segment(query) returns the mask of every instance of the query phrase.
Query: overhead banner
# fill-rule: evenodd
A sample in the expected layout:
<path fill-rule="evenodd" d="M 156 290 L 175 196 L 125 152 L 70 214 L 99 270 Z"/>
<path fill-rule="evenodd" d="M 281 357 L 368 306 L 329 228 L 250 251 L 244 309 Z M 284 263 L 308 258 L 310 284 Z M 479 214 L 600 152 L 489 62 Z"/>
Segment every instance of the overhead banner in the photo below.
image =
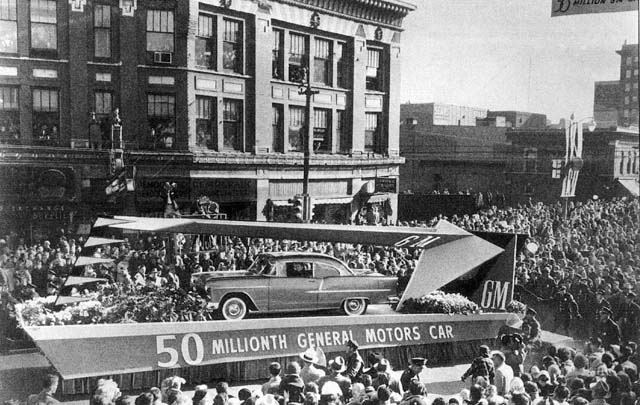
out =
<path fill-rule="evenodd" d="M 551 17 L 581 14 L 610 13 L 615 12 L 638 11 L 638 0 L 552 0 L 552 6 Z"/>
<path fill-rule="evenodd" d="M 24 328 L 39 348 L 64 379 L 117 374 L 290 356 L 294 356 L 310 347 L 320 348 L 327 353 L 343 352 L 348 339 L 357 340 L 363 349 L 374 348 L 432 344 L 494 338 L 509 314 L 462 315 L 418 314 L 369 315 L 355 317 L 340 316 L 303 318 L 261 319 L 232 321 L 81 325 L 30 327 Z"/>

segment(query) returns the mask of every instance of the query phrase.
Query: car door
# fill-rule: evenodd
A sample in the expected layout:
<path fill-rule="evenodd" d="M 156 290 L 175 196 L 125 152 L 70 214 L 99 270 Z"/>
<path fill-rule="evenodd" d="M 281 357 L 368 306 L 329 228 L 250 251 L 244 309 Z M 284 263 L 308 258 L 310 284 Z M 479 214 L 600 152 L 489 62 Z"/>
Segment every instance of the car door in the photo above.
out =
<path fill-rule="evenodd" d="M 318 297 L 318 291 L 321 281 L 313 277 L 313 262 L 309 260 L 299 259 L 283 261 L 278 268 L 277 275 L 270 277 L 269 294 L 269 311 L 290 311 L 309 310 L 316 309 Z"/>

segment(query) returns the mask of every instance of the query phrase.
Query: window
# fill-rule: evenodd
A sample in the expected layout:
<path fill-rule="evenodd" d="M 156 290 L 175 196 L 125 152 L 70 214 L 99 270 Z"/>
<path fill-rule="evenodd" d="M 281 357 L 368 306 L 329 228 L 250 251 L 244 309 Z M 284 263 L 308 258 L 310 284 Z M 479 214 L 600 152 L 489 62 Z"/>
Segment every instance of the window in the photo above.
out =
<path fill-rule="evenodd" d="M 638 69 L 634 69 L 633 74 L 634 76 L 638 76 L 639 69 L 638 71 Z"/>
<path fill-rule="evenodd" d="M 631 78 L 631 70 L 626 70 L 626 76 L 624 77 L 628 78 L 626 79 Z"/>
<path fill-rule="evenodd" d="M 626 63 L 627 65 L 631 65 L 632 63 L 632 56 L 631 58 L 630 56 L 626 58 Z"/>
<path fill-rule="evenodd" d="M 289 126 L 288 130 L 289 146 L 289 151 L 303 152 L 304 148 L 303 139 L 303 129 L 305 125 L 305 108 L 297 106 L 289 106 Z"/>
<path fill-rule="evenodd" d="M 20 139 L 20 124 L 19 101 L 18 95 L 19 91 L 18 87 L 0 87 L 0 143 L 18 143 Z"/>
<path fill-rule="evenodd" d="M 56 27 L 57 21 L 56 8 L 57 0 L 31 0 L 30 5 L 31 37 L 31 50 L 57 50 L 57 31 Z"/>
<path fill-rule="evenodd" d="M 286 264 L 286 273 L 287 277 L 292 278 L 313 278 L 312 263 L 304 262 L 291 262 Z"/>
<path fill-rule="evenodd" d="M 633 83 L 633 89 L 636 90 L 638 89 L 638 83 L 636 82 L 637 83 Z"/>
<path fill-rule="evenodd" d="M 366 113 L 365 132 L 365 136 L 364 145 L 365 151 L 374 152 L 378 152 L 380 132 L 379 134 L 379 113 Z"/>
<path fill-rule="evenodd" d="M 296 82 L 301 82 L 305 80 L 304 68 L 307 67 L 307 58 L 308 54 L 307 45 L 307 38 L 303 35 L 292 33 L 290 35 L 290 46 L 288 63 L 289 65 L 289 81 Z"/>
<path fill-rule="evenodd" d="M 283 106 L 278 104 L 272 104 L 272 148 L 274 152 L 284 152 L 284 147 L 283 120 Z"/>
<path fill-rule="evenodd" d="M 624 109 L 623 112 L 623 116 L 626 118 L 630 117 L 629 116 L 629 111 L 628 109 Z"/>
<path fill-rule="evenodd" d="M 624 100 L 624 104 L 628 104 L 630 103 L 630 99 L 629 96 L 625 96 Z"/>
<path fill-rule="evenodd" d="M 631 89 L 631 85 L 630 83 L 626 83 L 625 86 L 625 92 L 629 92 Z"/>
<path fill-rule="evenodd" d="M 94 102 L 93 111 L 95 112 L 101 138 L 103 142 L 111 139 L 111 131 L 110 120 L 113 109 L 113 97 L 111 92 L 99 91 L 95 91 L 94 96 Z"/>
<path fill-rule="evenodd" d="M 555 179 L 561 179 L 562 169 L 564 165 L 564 160 L 562 159 L 552 159 L 552 178 Z"/>
<path fill-rule="evenodd" d="M 321 151 L 326 152 L 331 150 L 331 131 L 330 127 L 331 111 L 327 109 L 315 109 L 314 112 L 313 141 L 313 150 L 317 152 Z"/>
<path fill-rule="evenodd" d="M 94 53 L 95 57 L 104 58 L 111 58 L 111 7 L 107 5 L 96 5 L 94 8 Z"/>
<path fill-rule="evenodd" d="M 224 19 L 223 57 L 223 69 L 229 71 L 242 74 L 243 70 L 242 23 L 235 20 Z"/>
<path fill-rule="evenodd" d="M 0 0 L 0 53 L 17 53 L 17 28 L 16 5 L 16 0 Z"/>
<path fill-rule="evenodd" d="M 314 73 L 314 82 L 329 85 L 331 84 L 331 57 L 330 59 L 331 51 L 331 42 L 323 39 L 315 39 L 314 66 L 313 65 Z"/>
<path fill-rule="evenodd" d="M 215 47 L 215 31 L 214 17 L 209 15 L 200 14 L 198 18 L 198 25 L 197 34 L 195 40 L 196 65 L 210 69 L 215 69 L 216 65 L 214 55 L 216 54 Z"/>
<path fill-rule="evenodd" d="M 368 48 L 367 51 L 366 81 L 366 90 L 382 90 L 382 85 L 380 75 L 380 63 L 381 49 L 376 49 Z"/>
<path fill-rule="evenodd" d="M 150 133 L 150 144 L 151 148 L 170 149 L 174 148 L 176 131 L 175 128 L 175 96 L 166 94 L 147 94 L 147 116 Z"/>
<path fill-rule="evenodd" d="M 282 51 L 284 47 L 284 32 L 281 30 L 273 29 L 273 40 L 274 40 L 272 52 L 272 78 L 284 80 L 284 56 Z"/>
<path fill-rule="evenodd" d="M 337 277 L 340 276 L 340 271 L 334 266 L 326 263 L 320 262 L 316 262 L 314 265 L 315 278 Z"/>
<path fill-rule="evenodd" d="M 211 97 L 197 96 L 196 99 L 197 108 L 196 117 L 196 146 L 212 149 L 217 149 L 217 132 L 216 109 L 216 105 L 215 98 Z"/>
<path fill-rule="evenodd" d="M 336 110 L 336 136 L 338 144 L 337 146 L 337 150 L 342 153 L 346 153 L 349 152 L 350 146 L 350 140 L 347 135 L 350 132 L 346 130 L 347 128 L 345 121 L 345 111 L 341 110 Z"/>
<path fill-rule="evenodd" d="M 537 168 L 537 149 L 525 149 L 524 152 L 524 172 L 536 172 Z"/>
<path fill-rule="evenodd" d="M 348 86 L 347 67 L 345 51 L 346 44 L 338 42 L 335 49 L 335 55 L 337 63 L 337 86 L 341 88 L 347 88 Z"/>
<path fill-rule="evenodd" d="M 225 99 L 223 109 L 223 132 L 224 136 L 223 143 L 223 149 L 227 149 L 243 151 L 244 149 L 242 119 L 242 101 L 240 100 Z"/>
<path fill-rule="evenodd" d="M 152 52 L 174 52 L 174 15 L 173 11 L 167 10 L 147 10 L 146 35 L 146 50 Z"/>
<path fill-rule="evenodd" d="M 59 115 L 58 90 L 50 89 L 33 89 L 33 138 L 36 143 L 43 145 L 56 145 L 60 142 L 59 123 Z"/>

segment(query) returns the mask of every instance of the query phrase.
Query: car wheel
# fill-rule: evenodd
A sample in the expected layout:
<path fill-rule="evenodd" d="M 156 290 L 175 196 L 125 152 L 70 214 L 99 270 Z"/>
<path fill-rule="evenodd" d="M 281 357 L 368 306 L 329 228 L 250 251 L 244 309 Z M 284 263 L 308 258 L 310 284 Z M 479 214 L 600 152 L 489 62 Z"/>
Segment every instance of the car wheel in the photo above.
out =
<path fill-rule="evenodd" d="M 353 316 L 361 315 L 365 313 L 367 309 L 367 304 L 366 300 L 362 299 L 348 299 L 344 301 L 342 308 L 343 311 L 346 315 Z"/>
<path fill-rule="evenodd" d="M 248 310 L 246 302 L 242 298 L 236 297 L 231 297 L 224 302 L 221 308 L 221 313 L 224 319 L 229 320 L 239 320 L 244 319 L 247 314 Z"/>

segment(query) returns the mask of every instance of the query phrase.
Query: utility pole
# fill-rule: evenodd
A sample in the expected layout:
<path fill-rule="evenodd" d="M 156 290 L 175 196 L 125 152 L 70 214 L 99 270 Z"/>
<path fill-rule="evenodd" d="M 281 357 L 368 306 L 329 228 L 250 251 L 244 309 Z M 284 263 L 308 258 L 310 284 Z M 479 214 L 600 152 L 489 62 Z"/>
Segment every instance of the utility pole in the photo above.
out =
<path fill-rule="evenodd" d="M 310 157 L 313 152 L 313 135 L 312 116 L 313 112 L 312 105 L 312 101 L 313 95 L 318 94 L 320 90 L 316 90 L 311 87 L 309 73 L 309 69 L 305 67 L 304 72 L 303 80 L 298 90 L 299 95 L 305 95 L 306 99 L 305 118 L 305 130 L 303 134 L 303 147 L 304 151 L 303 170 L 303 191 L 302 195 L 303 207 L 303 222 L 308 223 L 311 219 L 311 207 L 309 190 Z"/>

